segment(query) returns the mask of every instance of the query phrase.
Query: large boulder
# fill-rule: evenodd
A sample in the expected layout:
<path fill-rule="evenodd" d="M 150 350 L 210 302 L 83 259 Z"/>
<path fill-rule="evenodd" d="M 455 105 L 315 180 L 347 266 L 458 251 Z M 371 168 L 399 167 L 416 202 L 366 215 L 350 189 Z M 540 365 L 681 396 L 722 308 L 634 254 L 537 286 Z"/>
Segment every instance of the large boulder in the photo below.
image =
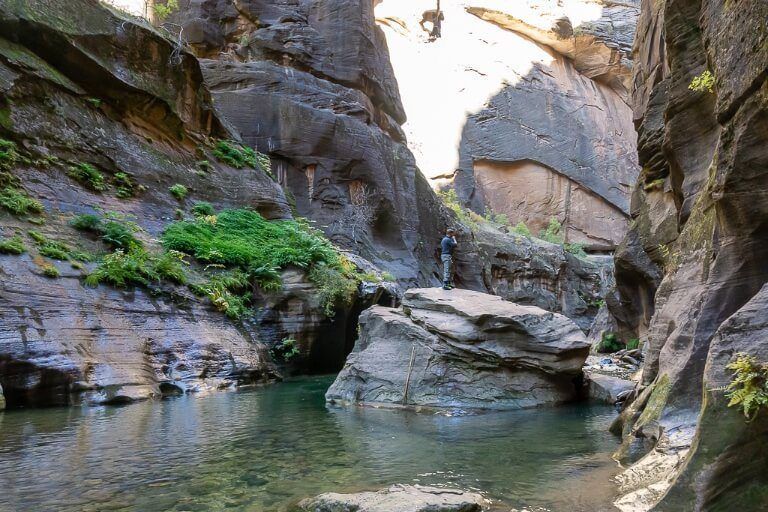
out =
<path fill-rule="evenodd" d="M 439 288 L 409 290 L 405 293 L 401 310 L 376 306 L 365 311 L 360 318 L 360 336 L 342 371 L 326 394 L 328 402 L 345 404 L 400 405 L 435 408 L 515 409 L 562 402 L 575 398 L 575 381 L 590 348 L 578 326 L 564 316 L 532 306 L 523 306 L 505 301 L 499 297 L 466 290 L 445 291 Z"/>
<path fill-rule="evenodd" d="M 367 492 L 351 494 L 326 493 L 313 498 L 302 501 L 299 505 L 300 509 L 307 512 L 480 512 L 485 501 L 483 497 L 478 494 L 451 489 L 421 486 L 401 485 L 394 485 L 386 489 L 375 492 Z"/>

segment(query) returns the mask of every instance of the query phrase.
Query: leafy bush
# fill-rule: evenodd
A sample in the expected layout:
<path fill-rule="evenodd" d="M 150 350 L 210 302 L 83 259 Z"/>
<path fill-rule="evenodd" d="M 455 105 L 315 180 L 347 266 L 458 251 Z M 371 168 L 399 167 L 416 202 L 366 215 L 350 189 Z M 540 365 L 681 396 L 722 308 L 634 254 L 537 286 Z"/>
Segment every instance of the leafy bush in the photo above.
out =
<path fill-rule="evenodd" d="M 20 160 L 20 156 L 17 151 L 17 147 L 14 142 L 0 138 L 0 170 L 7 170 L 13 167 Z"/>
<path fill-rule="evenodd" d="M 240 169 L 246 167 L 257 169 L 270 173 L 270 166 L 269 157 L 251 148 L 230 140 L 219 140 L 214 148 L 213 153 L 216 158 L 230 166 Z"/>
<path fill-rule="evenodd" d="M 470 211 L 462 206 L 454 189 L 449 189 L 444 191 L 440 191 L 438 194 L 444 205 L 455 213 L 459 221 L 468 226 L 475 228 L 477 227 L 477 221 Z"/>
<path fill-rule="evenodd" d="M 16 235 L 11 238 L 5 238 L 0 241 L 0 254 L 9 254 L 18 255 L 23 254 L 26 250 L 22 238 L 18 235 Z"/>
<path fill-rule="evenodd" d="M 608 332 L 604 332 L 601 341 L 598 345 L 597 350 L 600 353 L 612 353 L 622 349 L 623 347 L 616 334 Z"/>
<path fill-rule="evenodd" d="M 732 382 L 727 386 L 726 396 L 730 399 L 728 407 L 739 406 L 748 421 L 753 420 L 763 408 L 768 408 L 768 363 L 759 363 L 755 357 L 744 353 L 738 353 L 735 361 L 728 364 L 726 368 L 733 372 Z"/>
<path fill-rule="evenodd" d="M 251 298 L 249 277 L 245 272 L 236 269 L 231 271 L 227 271 L 214 275 L 207 283 L 192 285 L 192 289 L 196 294 L 208 297 L 216 309 L 224 313 L 229 317 L 235 319 L 239 318 L 251 312 L 248 304 Z"/>
<path fill-rule="evenodd" d="M 584 249 L 584 245 L 580 243 L 568 243 L 563 245 L 566 251 L 574 255 L 579 258 L 587 258 L 587 254 Z"/>
<path fill-rule="evenodd" d="M 70 222 L 70 226 L 78 230 L 93 232 L 100 232 L 102 228 L 102 219 L 98 215 L 90 214 L 81 214 L 73 218 Z"/>
<path fill-rule="evenodd" d="M 708 70 L 706 70 L 699 75 L 694 77 L 689 85 L 689 89 L 693 91 L 700 92 L 706 91 L 710 93 L 714 92 L 713 86 L 714 88 L 715 76 Z"/>
<path fill-rule="evenodd" d="M 104 176 L 91 164 L 81 162 L 69 167 L 68 176 L 74 179 L 88 188 L 97 192 L 104 191 L 107 187 Z"/>
<path fill-rule="evenodd" d="M 511 228 L 511 232 L 515 234 L 531 238 L 532 236 L 531 232 L 527 226 L 523 221 L 519 221 L 515 226 Z"/>
<path fill-rule="evenodd" d="M 42 272 L 44 276 L 51 278 L 56 278 L 60 277 L 60 273 L 58 269 L 54 265 L 50 264 L 45 264 L 40 268 L 42 268 Z"/>
<path fill-rule="evenodd" d="M 634 350 L 638 348 L 639 348 L 640 340 L 637 338 L 633 338 L 628 341 L 627 340 L 626 347 L 624 347 L 628 350 Z"/>
<path fill-rule="evenodd" d="M 191 211 L 193 215 L 197 217 L 210 216 L 215 214 L 214 208 L 211 203 L 205 202 L 197 202 L 192 206 Z"/>
<path fill-rule="evenodd" d="M 157 257 L 150 258 L 153 272 L 158 279 L 164 279 L 179 284 L 186 284 L 186 273 L 184 269 L 186 263 L 184 260 L 184 254 L 180 252 L 171 250 L 164 253 Z"/>
<path fill-rule="evenodd" d="M 291 266 L 309 270 L 309 279 L 318 286 L 324 311 L 332 317 L 334 305 L 343 300 L 350 290 L 356 290 L 357 283 L 352 277 L 352 268 L 346 259 L 342 257 L 325 237 L 305 223 L 296 221 L 268 221 L 254 210 L 223 210 L 216 216 L 202 216 L 192 221 L 178 221 L 167 227 L 161 239 L 165 249 L 180 251 L 193 256 L 199 261 L 245 272 L 247 278 L 267 291 L 279 290 L 280 282 L 279 270 Z M 214 287 L 218 300 L 233 307 L 229 297 L 223 291 L 232 292 L 233 288 L 227 287 L 223 290 Z"/>
<path fill-rule="evenodd" d="M 345 275 L 337 269 L 324 264 L 320 264 L 313 267 L 309 275 L 310 280 L 318 286 L 318 294 L 320 299 L 320 303 L 326 316 L 333 317 L 335 308 L 340 305 L 349 306 L 351 303 L 357 290 L 357 281 Z"/>
<path fill-rule="evenodd" d="M 14 215 L 25 215 L 31 213 L 42 213 L 44 210 L 43 205 L 38 201 L 29 197 L 24 191 L 13 187 L 0 188 L 0 206 Z"/>
<path fill-rule="evenodd" d="M 288 337 L 283 339 L 280 343 L 276 345 L 272 351 L 272 355 L 276 357 L 278 356 L 287 362 L 300 355 L 300 351 L 297 345 L 297 341 L 292 337 Z"/>
<path fill-rule="evenodd" d="M 184 185 L 176 183 L 169 188 L 169 193 L 175 198 L 180 201 L 184 200 L 188 193 L 188 189 Z"/>
<path fill-rule="evenodd" d="M 131 225 L 115 220 L 107 220 L 100 229 L 101 234 L 101 238 L 106 244 L 115 249 L 129 250 L 133 247 L 142 247 L 141 242 L 135 238 L 134 233 L 138 230 Z"/>
<path fill-rule="evenodd" d="M 116 188 L 116 197 L 123 199 L 134 197 L 136 193 L 147 189 L 142 185 L 138 185 L 135 181 L 132 176 L 124 172 L 116 172 L 112 180 Z"/>
<path fill-rule="evenodd" d="M 153 5 L 153 9 L 158 20 L 161 22 L 167 18 L 172 13 L 179 8 L 178 0 L 166 0 L 165 4 L 157 2 Z"/>
<path fill-rule="evenodd" d="M 118 249 L 104 257 L 97 268 L 87 276 L 85 281 L 88 286 L 97 286 L 101 283 L 106 283 L 119 288 L 123 288 L 129 285 L 146 285 L 156 277 L 151 268 L 148 261 L 148 255 L 143 249 L 134 248 L 128 252 Z"/>
<path fill-rule="evenodd" d="M 395 276 L 392 274 L 388 272 L 382 272 L 381 275 L 381 279 L 386 282 L 395 282 L 396 280 Z"/>
<path fill-rule="evenodd" d="M 538 238 L 551 243 L 562 245 L 564 242 L 564 238 L 562 232 L 562 225 L 556 218 L 552 217 L 549 222 L 546 228 L 540 231 Z"/>

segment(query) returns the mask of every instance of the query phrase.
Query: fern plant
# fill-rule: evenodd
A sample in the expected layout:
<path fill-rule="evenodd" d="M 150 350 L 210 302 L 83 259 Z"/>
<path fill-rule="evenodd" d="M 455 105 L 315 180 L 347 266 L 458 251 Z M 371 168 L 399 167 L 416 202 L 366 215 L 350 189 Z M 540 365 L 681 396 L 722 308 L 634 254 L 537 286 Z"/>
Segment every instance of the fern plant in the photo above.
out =
<path fill-rule="evenodd" d="M 768 406 L 768 363 L 759 363 L 755 357 L 740 352 L 735 360 L 728 364 L 726 368 L 733 372 L 733 379 L 727 387 L 726 396 L 730 399 L 728 407 L 740 407 L 748 421 L 752 421 L 759 413 L 761 409 Z"/>

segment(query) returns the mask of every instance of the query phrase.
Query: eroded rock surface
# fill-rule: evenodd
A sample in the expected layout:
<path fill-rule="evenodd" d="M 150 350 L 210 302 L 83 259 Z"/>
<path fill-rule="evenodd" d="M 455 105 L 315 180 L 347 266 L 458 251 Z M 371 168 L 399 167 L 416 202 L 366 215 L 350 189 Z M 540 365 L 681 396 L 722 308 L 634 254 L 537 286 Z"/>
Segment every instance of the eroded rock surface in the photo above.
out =
<path fill-rule="evenodd" d="M 648 339 L 643 381 L 646 388 L 621 417 L 626 448 L 640 440 L 655 448 L 648 457 L 662 455 L 671 462 L 669 470 L 646 473 L 645 483 L 631 492 L 649 495 L 640 509 L 675 510 L 765 509 L 768 505 L 761 474 L 750 464 L 765 464 L 765 458 L 751 459 L 724 469 L 751 440 L 764 438 L 764 424 L 746 425 L 739 410 L 726 408 L 726 399 L 712 387 L 727 383 L 732 376 L 725 367 L 741 351 L 766 361 L 765 344 L 756 334 L 762 329 L 756 311 L 764 301 L 764 286 L 768 278 L 768 205 L 768 88 L 767 3 L 750 1 L 736 6 L 716 0 L 667 0 L 663 2 L 643 2 L 635 45 L 633 106 L 639 137 L 639 156 L 643 170 L 632 200 L 633 225 L 616 256 L 617 297 L 607 301 L 619 324 L 630 334 Z M 712 87 L 696 91 L 689 88 L 694 78 L 707 71 L 713 76 Z"/>
<path fill-rule="evenodd" d="M 574 379 L 578 376 L 589 349 L 583 334 L 576 325 L 565 317 L 531 306 L 521 306 L 491 295 L 463 290 L 445 291 L 439 288 L 408 290 L 404 295 L 402 308 L 395 309 L 376 306 L 363 312 L 360 318 L 360 335 L 344 368 L 325 396 L 332 403 L 397 405 L 462 408 L 513 409 L 567 401 L 575 397 Z"/>
<path fill-rule="evenodd" d="M 300 509 L 307 512 L 348 512 L 352 511 L 361 512 L 480 512 L 485 501 L 483 497 L 478 494 L 452 489 L 423 486 L 395 485 L 386 489 L 375 492 L 368 492 L 352 494 L 326 493 L 313 498 L 302 501 L 299 505 Z"/>
<path fill-rule="evenodd" d="M 444 4 L 443 36 L 430 43 L 419 23 L 425 10 L 434 9 L 434 1 L 401 2 L 384 0 L 376 8 L 377 19 L 385 32 L 409 121 L 403 126 L 420 168 L 439 183 L 450 179 L 461 200 L 476 210 L 507 214 L 513 225 L 523 220 L 535 234 L 555 216 L 567 227 L 569 241 L 582 243 L 593 250 L 614 250 L 628 228 L 629 189 L 638 174 L 635 139 L 626 87 L 630 73 L 629 50 L 638 8 L 633 3 L 563 2 L 537 0 L 526 2 L 463 1 Z M 525 29 L 543 21 L 565 21 L 568 34 L 560 34 L 558 26 L 535 29 L 548 37 L 533 37 Z"/>

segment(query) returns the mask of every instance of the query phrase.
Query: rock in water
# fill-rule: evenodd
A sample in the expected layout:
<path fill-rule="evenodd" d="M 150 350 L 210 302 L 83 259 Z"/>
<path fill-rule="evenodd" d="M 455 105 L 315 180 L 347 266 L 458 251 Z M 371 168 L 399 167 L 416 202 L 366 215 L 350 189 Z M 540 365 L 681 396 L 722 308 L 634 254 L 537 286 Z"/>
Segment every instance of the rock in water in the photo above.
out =
<path fill-rule="evenodd" d="M 444 408 L 514 409 L 563 402 L 574 398 L 576 390 L 573 381 L 580 373 L 589 349 L 586 339 L 575 323 L 563 316 L 532 306 L 522 306 L 491 295 L 465 290 L 444 291 L 438 287 L 406 291 L 401 309 L 373 306 L 360 316 L 360 336 L 343 369 L 325 396 L 329 402 L 347 404 L 356 403 L 373 405 L 396 404 Z"/>
<path fill-rule="evenodd" d="M 353 494 L 326 493 L 313 498 L 302 501 L 299 505 L 300 509 L 309 512 L 480 512 L 484 499 L 480 495 L 452 489 L 404 485 L 394 485 L 387 489 L 376 492 L 368 492 Z"/>

